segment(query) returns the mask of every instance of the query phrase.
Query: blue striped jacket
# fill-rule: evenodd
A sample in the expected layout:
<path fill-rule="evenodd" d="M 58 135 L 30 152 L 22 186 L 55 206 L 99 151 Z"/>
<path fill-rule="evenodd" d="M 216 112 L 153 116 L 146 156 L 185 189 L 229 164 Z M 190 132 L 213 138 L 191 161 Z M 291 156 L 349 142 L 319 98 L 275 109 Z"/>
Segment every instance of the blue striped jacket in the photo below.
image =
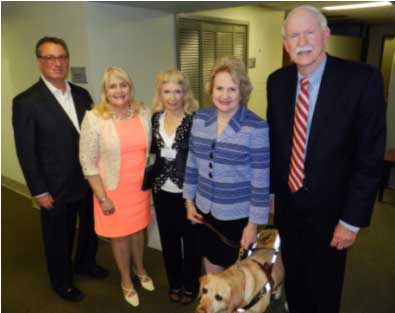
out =
<path fill-rule="evenodd" d="M 248 217 L 250 223 L 263 224 L 268 222 L 269 202 L 269 165 L 270 161 L 269 146 L 269 131 L 267 123 L 241 104 L 219 137 L 216 137 L 217 121 L 217 112 L 215 108 L 203 109 L 195 115 L 191 131 L 183 194 L 184 199 L 194 200 L 198 208 L 205 213 L 211 212 L 213 216 L 220 220 L 233 220 Z"/>

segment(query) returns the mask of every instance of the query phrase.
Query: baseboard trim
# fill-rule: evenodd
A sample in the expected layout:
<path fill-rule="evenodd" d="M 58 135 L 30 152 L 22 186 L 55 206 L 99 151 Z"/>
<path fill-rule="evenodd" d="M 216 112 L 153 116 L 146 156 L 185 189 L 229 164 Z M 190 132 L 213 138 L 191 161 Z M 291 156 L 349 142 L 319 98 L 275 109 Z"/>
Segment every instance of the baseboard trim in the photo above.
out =
<path fill-rule="evenodd" d="M 10 178 L 2 175 L 1 178 L 1 185 L 27 198 L 32 198 L 29 190 L 27 186 L 24 184 Z"/>
<path fill-rule="evenodd" d="M 32 206 L 37 209 L 39 209 L 39 208 L 36 202 L 32 197 L 28 188 L 27 185 L 26 185 L 8 177 L 2 175 L 1 178 L 1 185 L 6 188 L 22 196 L 31 200 L 32 202 Z"/>

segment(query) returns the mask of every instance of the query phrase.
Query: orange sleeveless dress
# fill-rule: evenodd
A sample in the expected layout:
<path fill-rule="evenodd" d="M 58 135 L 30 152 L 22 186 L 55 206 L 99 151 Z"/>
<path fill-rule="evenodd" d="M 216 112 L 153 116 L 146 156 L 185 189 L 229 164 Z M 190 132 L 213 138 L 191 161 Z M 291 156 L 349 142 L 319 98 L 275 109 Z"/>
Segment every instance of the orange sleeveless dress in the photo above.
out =
<path fill-rule="evenodd" d="M 102 212 L 100 205 L 95 197 L 94 200 L 94 210 L 95 230 L 97 234 L 106 237 L 120 237 L 132 234 L 147 227 L 150 222 L 150 191 L 142 191 L 142 184 L 144 173 L 146 153 L 147 147 L 145 131 L 139 117 L 136 115 L 132 119 L 126 120 L 113 120 L 120 141 L 121 153 L 121 162 L 119 182 L 117 189 L 113 191 L 106 190 L 107 196 L 112 199 L 115 207 L 115 213 L 111 215 L 105 216 Z"/>

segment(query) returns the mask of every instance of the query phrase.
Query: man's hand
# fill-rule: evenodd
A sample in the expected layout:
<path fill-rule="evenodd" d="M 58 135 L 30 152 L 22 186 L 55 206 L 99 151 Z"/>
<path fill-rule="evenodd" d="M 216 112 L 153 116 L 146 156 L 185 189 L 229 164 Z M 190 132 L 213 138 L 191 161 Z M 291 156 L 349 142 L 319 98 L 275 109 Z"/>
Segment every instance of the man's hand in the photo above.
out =
<path fill-rule="evenodd" d="M 35 199 L 39 206 L 46 209 L 52 209 L 54 201 L 52 197 L 49 193 L 42 196 L 36 197 L 35 198 Z"/>
<path fill-rule="evenodd" d="M 357 235 L 357 232 L 354 232 L 339 223 L 336 227 L 334 231 L 333 237 L 331 242 L 330 245 L 331 246 L 339 250 L 345 249 L 349 247 L 353 244 L 356 239 Z"/>

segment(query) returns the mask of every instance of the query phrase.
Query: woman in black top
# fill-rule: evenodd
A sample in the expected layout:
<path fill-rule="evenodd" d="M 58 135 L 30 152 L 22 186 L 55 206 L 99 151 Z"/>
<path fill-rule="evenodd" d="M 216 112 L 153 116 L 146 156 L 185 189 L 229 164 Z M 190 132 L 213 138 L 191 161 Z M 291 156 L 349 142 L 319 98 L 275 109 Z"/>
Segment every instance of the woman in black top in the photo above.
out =
<path fill-rule="evenodd" d="M 198 103 L 192 94 L 188 79 L 178 70 L 168 70 L 159 73 L 157 77 L 153 105 L 154 113 L 152 117 L 152 131 L 153 135 L 151 153 L 155 153 L 156 159 L 154 167 L 153 194 L 155 209 L 157 217 L 165 265 L 169 286 L 169 298 L 171 302 L 191 303 L 196 295 L 200 273 L 200 257 L 196 254 L 195 235 L 195 227 L 186 218 L 186 212 L 182 195 L 183 182 L 188 151 L 188 141 L 194 113 L 198 108 Z"/>

